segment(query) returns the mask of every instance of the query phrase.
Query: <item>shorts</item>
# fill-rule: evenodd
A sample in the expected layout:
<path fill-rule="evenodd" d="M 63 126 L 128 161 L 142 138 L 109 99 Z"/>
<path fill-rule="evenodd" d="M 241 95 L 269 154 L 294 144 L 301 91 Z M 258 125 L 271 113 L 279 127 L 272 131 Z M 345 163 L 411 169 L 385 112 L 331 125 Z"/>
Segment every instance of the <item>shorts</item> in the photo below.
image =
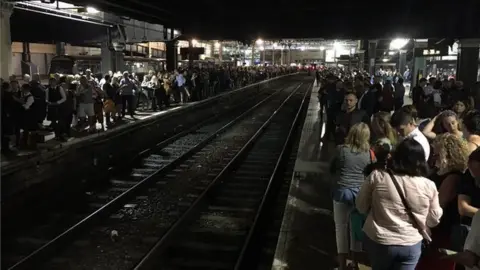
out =
<path fill-rule="evenodd" d="M 87 116 L 90 117 L 95 116 L 94 105 L 93 103 L 81 103 L 78 105 L 77 116 L 78 117 L 82 118 Z"/>

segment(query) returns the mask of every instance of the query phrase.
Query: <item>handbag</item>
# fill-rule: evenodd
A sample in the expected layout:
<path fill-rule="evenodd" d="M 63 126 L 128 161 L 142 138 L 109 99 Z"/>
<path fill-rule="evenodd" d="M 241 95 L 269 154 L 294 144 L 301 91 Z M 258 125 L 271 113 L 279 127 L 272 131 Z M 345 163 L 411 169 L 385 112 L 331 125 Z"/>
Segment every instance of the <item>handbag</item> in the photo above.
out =
<path fill-rule="evenodd" d="M 400 188 L 400 186 L 396 178 L 391 170 L 387 170 L 388 174 L 389 174 L 400 197 L 408 215 L 413 221 L 415 227 L 423 237 L 422 246 L 422 256 L 426 255 L 426 254 L 430 248 L 430 245 L 432 241 L 430 236 L 428 234 L 423 228 L 420 224 L 417 219 L 413 214 L 412 210 Z"/>

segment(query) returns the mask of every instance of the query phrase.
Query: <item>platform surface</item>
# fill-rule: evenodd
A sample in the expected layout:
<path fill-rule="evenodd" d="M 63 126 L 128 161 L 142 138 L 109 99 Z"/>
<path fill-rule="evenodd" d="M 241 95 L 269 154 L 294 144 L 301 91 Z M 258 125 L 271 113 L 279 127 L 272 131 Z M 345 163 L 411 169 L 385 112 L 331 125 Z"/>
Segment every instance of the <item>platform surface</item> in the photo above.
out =
<path fill-rule="evenodd" d="M 68 147 L 78 143 L 98 137 L 102 137 L 130 126 L 135 123 L 144 121 L 151 118 L 171 113 L 180 109 L 183 107 L 192 106 L 196 104 L 195 102 L 182 105 L 174 105 L 170 108 L 155 112 L 151 111 L 142 111 L 140 110 L 136 111 L 135 119 L 133 119 L 127 115 L 122 122 L 109 129 L 105 125 L 105 129 L 103 132 L 99 123 L 96 124 L 97 132 L 93 133 L 83 132 L 76 132 L 72 130 L 72 134 L 76 134 L 63 143 L 53 139 L 55 133 L 47 131 L 40 131 L 41 135 L 45 136 L 45 143 L 39 143 L 37 146 L 37 150 L 27 151 L 29 150 L 20 150 L 16 151 L 16 156 L 7 158 L 2 155 L 1 162 L 1 168 L 4 168 L 8 166 L 15 166 L 15 164 L 21 163 L 38 155 L 44 152 L 53 150 L 62 147 Z M 44 122 L 44 126 L 48 126 L 51 122 L 46 120 Z"/>
<path fill-rule="evenodd" d="M 322 135 L 323 127 L 318 100 L 318 93 L 319 87 L 313 87 L 308 110 L 302 131 L 294 175 L 291 185 L 273 263 L 272 269 L 277 270 L 293 269 L 297 270 L 320 269 L 333 269 L 335 250 L 335 237 L 332 213 L 332 204 L 329 193 L 329 181 L 325 174 L 328 170 L 328 160 L 322 152 L 323 148 L 320 141 Z"/>

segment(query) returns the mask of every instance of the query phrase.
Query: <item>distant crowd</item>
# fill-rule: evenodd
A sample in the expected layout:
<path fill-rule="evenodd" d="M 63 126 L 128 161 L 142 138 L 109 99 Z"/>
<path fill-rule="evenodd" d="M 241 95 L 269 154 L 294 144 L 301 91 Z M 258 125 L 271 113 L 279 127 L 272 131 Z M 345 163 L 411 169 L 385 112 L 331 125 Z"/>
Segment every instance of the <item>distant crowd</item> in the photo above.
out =
<path fill-rule="evenodd" d="M 134 74 L 127 72 L 109 72 L 105 75 L 95 76 L 87 69 L 83 74 L 69 75 L 55 74 L 49 80 L 47 85 L 43 85 L 38 74 L 24 76 L 22 86 L 13 75 L 8 81 L 1 80 L 2 94 L 2 154 L 11 155 L 15 149 L 35 149 L 39 139 L 37 135 L 39 131 L 50 130 L 54 131 L 56 141 L 64 141 L 73 136 L 72 132 L 97 132 L 97 122 L 102 130 L 113 127 L 123 122 L 127 112 L 131 119 L 135 119 L 136 110 L 155 111 L 167 108 L 172 104 L 181 104 L 206 99 L 224 91 L 241 87 L 246 85 L 293 71 L 292 69 L 283 67 L 249 67 L 227 68 L 218 66 L 213 68 L 195 68 L 165 72 L 158 72 L 151 71 L 146 74 Z M 44 127 L 46 119 L 51 123 Z"/>

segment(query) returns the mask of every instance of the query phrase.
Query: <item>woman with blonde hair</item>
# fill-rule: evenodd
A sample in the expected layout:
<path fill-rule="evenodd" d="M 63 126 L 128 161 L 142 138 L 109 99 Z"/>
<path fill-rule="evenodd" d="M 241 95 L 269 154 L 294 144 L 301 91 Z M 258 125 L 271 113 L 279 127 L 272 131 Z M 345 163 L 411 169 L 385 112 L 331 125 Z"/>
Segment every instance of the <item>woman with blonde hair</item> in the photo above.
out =
<path fill-rule="evenodd" d="M 459 124 L 459 119 L 456 113 L 450 110 L 447 110 L 442 112 L 436 116 L 432 119 L 430 121 L 425 127 L 422 131 L 423 133 L 428 139 L 433 140 L 439 135 L 445 133 L 451 133 L 462 139 L 463 133 Z"/>
<path fill-rule="evenodd" d="M 469 151 L 468 150 L 467 143 L 456 135 L 451 133 L 444 133 L 436 137 L 433 143 L 433 148 L 436 171 L 430 178 L 436 185 L 439 193 L 439 201 L 440 205 L 443 210 L 443 215 L 438 226 L 432 229 L 432 247 L 439 248 L 452 249 L 451 237 L 453 227 L 460 223 L 460 218 L 457 205 L 458 195 L 457 188 L 459 185 L 463 174 L 467 168 Z M 442 254 L 432 254 L 421 259 L 418 265 L 417 269 L 428 269 L 451 270 L 455 270 L 455 264 L 450 261 L 446 261 L 442 259 Z"/>
<path fill-rule="evenodd" d="M 352 234 L 349 235 L 349 224 L 350 214 L 355 207 L 355 199 L 358 192 L 365 179 L 364 172 L 365 168 L 370 164 L 374 162 L 374 158 L 371 154 L 370 147 L 370 130 L 367 124 L 363 123 L 359 123 L 352 126 L 345 140 L 344 144 L 337 147 L 335 156 L 331 164 L 330 170 L 333 176 L 333 190 L 332 194 L 333 200 L 333 209 L 336 235 L 339 269 L 346 269 L 346 261 L 349 250 L 349 237 L 352 244 L 351 250 L 357 253 L 361 251 Z M 354 260 L 354 267 L 356 263 Z"/>

